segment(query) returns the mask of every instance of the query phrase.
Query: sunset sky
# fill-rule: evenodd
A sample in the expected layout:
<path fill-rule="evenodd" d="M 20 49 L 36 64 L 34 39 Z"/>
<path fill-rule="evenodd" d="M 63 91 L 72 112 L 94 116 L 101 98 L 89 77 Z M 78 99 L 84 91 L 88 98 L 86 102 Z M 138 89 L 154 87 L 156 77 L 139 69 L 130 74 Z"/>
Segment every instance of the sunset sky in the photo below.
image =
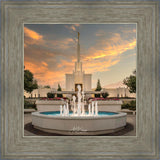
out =
<path fill-rule="evenodd" d="M 62 88 L 65 88 L 65 73 L 73 73 L 74 68 L 74 64 L 76 60 L 77 44 L 77 32 L 80 31 L 80 44 L 81 60 L 83 63 L 83 70 L 87 73 L 92 73 L 92 88 L 96 88 L 97 79 L 100 79 L 101 85 L 104 86 L 114 83 L 121 82 L 126 77 L 130 75 L 136 68 L 136 24 L 24 24 L 24 61 L 25 69 L 29 70 L 34 74 L 34 78 L 38 81 L 38 85 L 49 85 L 52 87 L 57 88 L 58 82 Z"/>

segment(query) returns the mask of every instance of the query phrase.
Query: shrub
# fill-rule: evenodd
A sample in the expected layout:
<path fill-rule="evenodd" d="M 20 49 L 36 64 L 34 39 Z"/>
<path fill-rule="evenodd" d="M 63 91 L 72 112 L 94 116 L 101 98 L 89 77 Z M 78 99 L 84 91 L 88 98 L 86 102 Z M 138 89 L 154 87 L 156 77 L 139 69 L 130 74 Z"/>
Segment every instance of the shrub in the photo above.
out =
<path fill-rule="evenodd" d="M 136 110 L 136 101 L 134 100 L 128 103 L 125 103 L 121 105 L 122 109 L 125 109 Z"/>
<path fill-rule="evenodd" d="M 102 96 L 99 94 L 95 94 L 95 98 L 100 98 Z"/>
<path fill-rule="evenodd" d="M 101 91 L 102 89 L 99 78 L 97 82 L 97 86 L 95 90 L 96 91 Z M 102 96 L 99 94 L 95 94 L 96 99 L 97 98 L 100 98 Z"/>
<path fill-rule="evenodd" d="M 56 95 L 50 92 L 47 93 L 47 98 L 54 98 L 55 96 Z"/>
<path fill-rule="evenodd" d="M 60 84 L 58 84 L 58 88 L 57 91 L 62 91 Z M 58 97 L 62 98 L 64 96 L 61 94 L 57 94 L 57 98 Z"/>
<path fill-rule="evenodd" d="M 24 100 L 24 109 L 33 109 L 37 110 L 36 105 L 37 104 Z"/>
<path fill-rule="evenodd" d="M 109 93 L 107 92 L 103 93 L 102 92 L 102 97 L 105 98 L 107 98 L 109 95 Z"/>

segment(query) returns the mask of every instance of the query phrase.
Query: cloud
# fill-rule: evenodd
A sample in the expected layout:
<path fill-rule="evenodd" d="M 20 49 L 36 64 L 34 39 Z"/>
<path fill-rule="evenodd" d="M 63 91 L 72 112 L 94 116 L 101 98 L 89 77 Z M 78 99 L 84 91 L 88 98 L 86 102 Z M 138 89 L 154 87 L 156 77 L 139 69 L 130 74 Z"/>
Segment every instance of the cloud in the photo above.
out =
<path fill-rule="evenodd" d="M 95 35 L 98 37 L 107 35 L 106 34 L 106 32 L 104 30 L 100 30 L 95 33 Z"/>
<path fill-rule="evenodd" d="M 25 48 L 24 49 L 24 61 L 27 61 L 32 62 L 38 64 L 42 62 L 46 62 L 47 63 L 51 61 L 52 61 L 53 65 L 55 60 L 56 55 L 60 55 L 60 53 L 55 51 L 55 52 L 52 51 L 46 48 L 43 48 L 35 46 L 29 46 Z"/>
<path fill-rule="evenodd" d="M 36 32 L 26 27 L 24 27 L 24 46 L 25 48 L 29 46 L 30 45 L 39 45 L 43 43 L 44 42 L 43 37 L 43 36 Z"/>
<path fill-rule="evenodd" d="M 73 60 L 70 62 L 65 60 L 61 60 L 59 64 L 57 66 L 58 69 L 59 67 L 59 70 L 62 70 L 62 68 L 65 73 L 70 72 L 72 72 L 74 69 L 74 64 Z"/>
<path fill-rule="evenodd" d="M 56 39 L 52 40 L 44 39 L 48 37 L 45 37 L 34 31 L 26 27 L 24 27 L 24 46 L 25 48 L 30 47 L 35 47 L 33 48 L 38 47 L 39 49 L 39 47 L 44 49 L 45 48 L 49 49 L 49 48 L 53 50 L 59 49 L 64 50 L 68 49 L 72 47 L 72 49 L 74 45 L 75 47 L 75 40 L 71 38 L 68 37 L 63 39 L 57 40 Z"/>
<path fill-rule="evenodd" d="M 57 52 L 50 52 L 49 50 L 42 48 L 37 48 L 34 46 L 30 47 L 28 47 L 24 49 L 25 56 L 24 57 L 24 61 L 25 69 L 27 69 L 31 71 L 34 75 L 35 79 L 37 80 L 39 85 L 45 85 L 47 84 L 55 87 L 55 85 L 56 87 L 59 82 L 64 89 L 65 82 L 64 84 L 65 73 L 68 73 L 73 72 L 74 68 L 74 65 L 75 57 L 72 57 L 72 56 L 65 53 Z M 65 57 L 63 55 L 64 53 Z"/>
<path fill-rule="evenodd" d="M 83 63 L 83 69 L 84 69 L 86 73 L 92 73 L 92 74 L 96 72 L 102 72 L 107 71 L 109 70 L 109 66 L 110 67 L 117 64 L 120 60 L 121 59 L 108 59 L 110 60 L 105 59 L 102 61 L 92 61 L 87 63 Z"/>
<path fill-rule="evenodd" d="M 73 24 L 77 27 L 79 27 L 81 25 L 79 24 Z"/>
<path fill-rule="evenodd" d="M 25 50 L 25 55 L 24 60 L 25 68 L 30 70 L 34 75 L 40 85 L 50 85 L 55 87 L 59 82 L 64 89 L 65 85 L 65 73 L 73 73 L 75 61 L 76 61 L 76 46 L 77 48 L 76 42 L 73 38 L 67 37 L 61 39 L 49 40 L 45 39 L 45 36 L 41 35 L 36 32 L 40 37 L 36 39 L 28 32 L 25 36 L 25 46 L 24 52 Z M 111 33 L 107 34 L 102 30 L 95 33 L 96 39 L 96 43 L 88 48 L 87 51 L 82 49 L 82 44 L 81 47 L 81 57 L 83 64 L 83 70 L 87 73 L 91 73 L 109 71 L 111 67 L 119 63 L 121 59 L 121 55 L 126 51 L 134 49 L 136 46 L 136 39 L 133 35 L 136 31 L 134 30 L 122 32 Z M 65 27 L 73 31 L 79 27 L 79 24 L 75 25 L 65 25 Z"/>
<path fill-rule="evenodd" d="M 26 27 L 24 27 L 24 33 L 26 36 L 35 40 L 38 40 L 43 38 L 43 36 L 36 32 Z"/>
<path fill-rule="evenodd" d="M 127 34 L 131 34 L 136 33 L 136 29 L 131 29 L 133 30 L 129 29 L 121 29 L 122 32 Z"/>
<path fill-rule="evenodd" d="M 96 45 L 94 47 L 90 47 L 87 56 L 83 56 L 84 60 L 99 59 L 106 57 L 117 56 L 121 55 L 123 53 L 128 50 L 134 49 L 136 46 L 136 38 L 128 39 L 129 40 L 124 40 L 119 33 L 112 33 L 112 36 L 110 38 L 106 38 L 100 39 L 98 40 Z"/>
<path fill-rule="evenodd" d="M 47 63 L 43 61 L 42 63 L 41 61 L 42 65 L 47 66 L 49 65 Z"/>
<path fill-rule="evenodd" d="M 55 50 L 55 48 L 62 49 L 67 49 L 74 45 L 75 43 L 74 39 L 70 38 L 66 38 L 63 40 L 56 40 L 50 41 L 48 42 L 48 46 L 51 46 L 52 45 Z"/>
<path fill-rule="evenodd" d="M 121 55 L 126 51 L 135 49 L 136 45 L 136 40 L 135 36 L 130 36 L 130 38 L 126 39 L 126 36 L 119 33 L 110 33 L 107 37 L 103 37 L 101 36 L 105 35 L 102 30 L 96 33 L 97 38 L 98 36 L 97 43 L 93 46 L 91 46 L 85 53 L 87 54 L 84 54 L 81 56 L 83 61 L 83 67 L 86 72 L 91 73 L 100 72 L 109 71 L 111 67 L 119 63 L 121 59 Z M 128 30 L 127 34 L 134 34 L 132 33 L 136 31 L 133 31 L 131 29 L 130 33 Z M 102 33 L 102 35 L 99 34 Z"/>
<path fill-rule="evenodd" d="M 24 63 L 26 67 L 24 68 L 29 70 L 34 74 L 34 78 L 38 81 L 38 85 L 45 85 L 45 84 L 53 86 L 54 85 L 59 83 L 60 81 L 63 86 L 64 84 L 64 83 L 62 84 L 63 79 L 64 81 L 64 72 L 62 71 L 57 71 L 55 70 L 53 71 L 48 68 L 48 66 L 36 64 L 30 62 L 26 62 Z"/>
<path fill-rule="evenodd" d="M 71 25 L 65 25 L 66 28 L 72 31 L 77 31 L 78 27 L 80 27 L 80 24 L 75 24 Z"/>

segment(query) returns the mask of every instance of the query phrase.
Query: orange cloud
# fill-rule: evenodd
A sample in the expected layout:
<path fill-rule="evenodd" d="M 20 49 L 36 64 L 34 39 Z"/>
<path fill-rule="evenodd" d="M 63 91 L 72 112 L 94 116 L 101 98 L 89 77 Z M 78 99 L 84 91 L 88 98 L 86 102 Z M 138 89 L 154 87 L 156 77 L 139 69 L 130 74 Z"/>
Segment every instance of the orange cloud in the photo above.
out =
<path fill-rule="evenodd" d="M 136 46 L 136 39 L 123 40 L 123 39 L 119 33 L 113 33 L 111 37 L 107 39 L 100 39 L 97 44 L 93 47 L 89 48 L 87 56 L 82 55 L 84 56 L 82 58 L 84 62 L 88 61 L 86 62 L 88 63 L 83 63 L 85 67 L 83 67 L 85 71 L 92 73 L 100 71 L 102 72 L 104 71 L 108 71 L 110 67 L 117 64 L 120 60 L 120 55 L 127 51 L 128 50 L 134 49 Z M 99 31 L 98 33 L 100 33 Z"/>
<path fill-rule="evenodd" d="M 97 62 L 93 61 L 89 63 L 85 63 L 83 64 L 83 68 L 87 74 L 88 73 L 101 72 L 107 71 L 110 69 L 108 68 L 116 64 L 121 60 L 119 59 L 114 59 L 116 60 L 109 59 L 111 60 L 99 61 Z"/>
<path fill-rule="evenodd" d="M 24 34 L 29 37 L 35 40 L 38 40 L 43 38 L 43 36 L 36 32 L 26 27 L 24 27 Z"/>
<path fill-rule="evenodd" d="M 64 71 L 53 71 L 49 70 L 48 66 L 36 64 L 29 62 L 24 62 L 25 68 L 26 69 L 30 70 L 34 75 L 34 78 L 38 81 L 38 85 L 47 85 L 45 84 L 53 86 L 54 85 L 60 83 L 63 85 L 64 85 L 64 81 L 63 83 L 64 79 L 65 73 Z"/>
<path fill-rule="evenodd" d="M 74 31 L 76 31 L 75 25 L 74 27 L 72 24 L 71 29 Z"/>
<path fill-rule="evenodd" d="M 42 46 L 47 47 L 49 47 L 55 49 L 62 49 L 62 50 L 70 48 L 73 46 L 75 46 L 75 42 L 74 39 L 70 38 L 65 38 L 61 40 L 52 40 L 44 41 L 42 45 Z"/>
<path fill-rule="evenodd" d="M 104 39 L 99 42 L 102 46 L 100 50 L 98 47 L 98 49 L 94 47 L 91 47 L 89 50 L 89 54 L 90 52 L 89 56 L 85 57 L 84 56 L 84 60 L 86 60 L 102 58 L 110 56 L 117 56 L 123 53 L 128 50 L 134 49 L 136 46 L 136 39 L 129 40 L 127 41 L 128 40 L 123 40 L 120 35 L 121 34 L 115 33 L 114 33 L 112 37 L 108 39 Z"/>
<path fill-rule="evenodd" d="M 24 27 L 24 36 L 25 34 L 24 41 L 24 45 L 25 49 L 28 45 L 33 45 L 34 44 L 38 45 L 43 44 L 44 40 L 43 41 L 43 36 L 36 32 L 26 27 Z"/>
<path fill-rule="evenodd" d="M 70 45 L 73 45 L 75 43 L 73 39 L 71 38 L 67 38 L 65 39 L 60 41 L 56 41 L 57 47 L 62 49 L 66 49 L 70 48 Z"/>
<path fill-rule="evenodd" d="M 34 31 L 29 29 L 26 27 L 24 27 L 25 38 L 24 39 L 24 45 L 25 49 L 28 45 L 41 45 L 41 47 L 49 47 L 55 49 L 66 49 L 70 48 L 74 43 L 75 46 L 75 42 L 74 39 L 70 38 L 66 38 L 62 40 L 48 40 L 46 41 L 43 36 Z"/>
<path fill-rule="evenodd" d="M 48 52 L 44 51 L 40 53 L 41 50 L 33 53 L 37 54 L 38 57 L 40 55 L 42 57 L 44 56 L 44 60 L 43 57 L 38 63 L 36 58 L 31 60 L 31 58 L 29 59 L 25 59 L 25 68 L 30 70 L 34 75 L 35 79 L 37 79 L 39 85 L 48 85 L 46 84 L 53 86 L 57 85 L 59 82 L 64 88 L 65 82 L 65 74 L 68 73 L 72 73 L 74 69 L 74 63 L 76 59 L 76 45 L 74 39 L 70 38 L 66 38 L 62 40 L 47 41 L 47 43 L 43 38 L 43 37 L 38 40 L 31 38 L 30 38 L 28 43 L 34 43 L 34 44 L 39 41 L 41 42 L 41 45 L 46 46 L 44 47 L 51 46 L 57 49 L 68 49 L 72 50 L 72 47 L 75 47 L 75 56 L 71 55 L 67 55 L 67 53 L 62 50 L 65 54 L 63 55 L 66 55 L 65 60 L 64 57 L 60 59 L 59 53 L 57 54 L 51 53 L 53 52 Z M 119 63 L 120 59 L 120 55 L 127 51 L 128 50 L 134 49 L 136 46 L 136 40 L 135 38 L 124 40 L 123 39 L 119 33 L 112 33 L 112 36 L 109 37 L 111 38 L 101 39 L 100 35 L 96 37 L 98 37 L 97 44 L 91 47 L 87 50 L 86 55 L 81 55 L 83 64 L 83 70 L 87 73 L 91 73 L 109 71 L 110 67 L 115 65 Z M 53 65 L 51 68 L 51 64 L 52 60 L 54 64 L 54 68 Z M 72 27 L 76 27 L 79 25 L 75 25 Z M 49 57 L 50 58 L 45 58 L 45 57 Z"/>
<path fill-rule="evenodd" d="M 74 24 L 72 25 L 67 25 L 65 26 L 66 28 L 71 30 L 72 31 L 77 31 L 77 27 L 81 26 L 79 25 L 81 24 Z"/>
<path fill-rule="evenodd" d="M 43 62 L 42 62 L 39 64 L 38 64 L 31 62 L 25 61 L 24 66 L 25 64 L 25 69 L 27 69 L 31 71 L 34 75 L 34 78 L 38 81 L 38 85 L 44 85 L 57 86 L 57 85 L 59 82 L 64 89 L 65 85 L 65 74 L 68 73 L 72 73 L 74 70 L 74 62 L 69 62 L 65 60 L 61 60 L 60 62 L 54 70 L 49 69 L 47 63 Z M 87 73 L 92 73 L 100 71 L 103 72 L 103 71 L 107 71 L 109 67 L 118 63 L 120 61 L 118 60 L 110 60 L 108 61 L 99 62 L 101 61 L 96 62 L 84 63 L 83 64 L 83 70 Z"/>
<path fill-rule="evenodd" d="M 41 63 L 45 66 L 48 66 L 48 64 L 44 62 Z"/>
<path fill-rule="evenodd" d="M 24 47 L 28 47 L 27 46 L 24 42 Z"/>
<path fill-rule="evenodd" d="M 125 33 L 129 34 L 132 33 L 136 33 L 136 29 L 131 30 L 123 29 L 122 27 L 122 32 Z"/>
<path fill-rule="evenodd" d="M 104 53 L 98 55 L 94 57 L 91 58 L 96 59 L 106 57 L 106 54 L 102 54 Z"/>
<path fill-rule="evenodd" d="M 73 24 L 78 27 L 81 25 L 79 24 Z"/>
<path fill-rule="evenodd" d="M 73 62 L 69 62 L 65 60 L 61 60 L 59 64 L 58 63 L 57 68 L 63 68 L 64 72 L 70 72 L 74 70 L 74 62 L 72 61 Z"/>

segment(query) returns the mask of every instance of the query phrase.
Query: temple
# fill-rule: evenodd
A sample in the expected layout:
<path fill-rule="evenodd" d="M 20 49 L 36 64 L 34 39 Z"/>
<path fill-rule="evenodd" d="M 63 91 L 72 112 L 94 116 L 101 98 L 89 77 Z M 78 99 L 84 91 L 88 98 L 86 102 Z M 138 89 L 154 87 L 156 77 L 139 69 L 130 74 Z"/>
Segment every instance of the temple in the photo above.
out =
<path fill-rule="evenodd" d="M 91 87 L 92 81 L 92 74 L 85 74 L 85 70 L 84 72 L 82 68 L 82 63 L 80 57 L 80 42 L 79 40 L 80 34 L 78 31 L 78 35 L 77 50 L 77 61 L 75 63 L 75 69 L 72 74 L 66 74 L 66 91 L 77 91 L 77 85 L 80 85 L 82 89 L 82 90 L 87 91 L 91 91 L 92 85 Z"/>

